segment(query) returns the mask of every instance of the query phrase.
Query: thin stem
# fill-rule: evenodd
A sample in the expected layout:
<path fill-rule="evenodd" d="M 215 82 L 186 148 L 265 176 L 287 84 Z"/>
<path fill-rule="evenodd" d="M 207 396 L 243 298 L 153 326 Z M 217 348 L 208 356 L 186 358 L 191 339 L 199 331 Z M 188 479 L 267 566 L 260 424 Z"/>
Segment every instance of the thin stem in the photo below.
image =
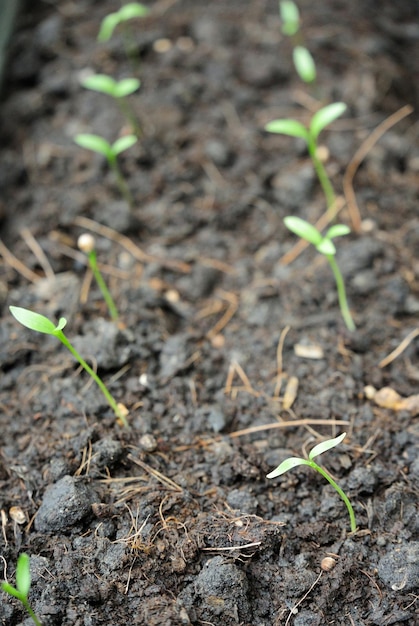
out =
<path fill-rule="evenodd" d="M 134 204 L 133 197 L 130 192 L 123 176 L 117 162 L 116 156 L 113 155 L 112 158 L 108 158 L 108 162 L 116 177 L 116 181 L 121 194 L 130 207 L 133 208 Z"/>
<path fill-rule="evenodd" d="M 138 139 L 141 137 L 142 133 L 141 127 L 131 106 L 125 98 L 117 98 L 117 103 L 122 113 L 129 123 Z"/>
<path fill-rule="evenodd" d="M 37 626 L 42 626 L 41 622 L 39 620 L 32 609 L 27 599 L 22 597 L 21 601 L 31 618 L 36 625 Z"/>
<path fill-rule="evenodd" d="M 325 168 L 323 164 L 317 155 L 317 147 L 316 142 L 309 138 L 308 143 L 308 148 L 311 159 L 326 198 L 327 207 L 330 212 L 335 203 L 336 199 L 335 193 L 332 185 L 328 176 Z"/>
<path fill-rule="evenodd" d="M 338 297 L 341 313 L 347 327 L 350 331 L 355 331 L 356 327 L 352 318 L 349 308 L 347 300 L 344 282 L 342 275 L 339 268 L 333 255 L 325 255 L 330 265 L 334 275 L 338 293 Z"/>
<path fill-rule="evenodd" d="M 115 400 L 108 390 L 104 383 L 94 371 L 79 354 L 61 330 L 57 330 L 55 335 L 71 353 L 97 384 L 117 417 L 120 419 L 124 426 L 129 427 L 125 417 L 120 410 Z"/>
<path fill-rule="evenodd" d="M 140 64 L 138 50 L 138 46 L 136 47 L 136 42 L 129 24 L 123 23 L 123 43 L 125 50 L 126 55 L 129 61 L 132 65 L 135 72 L 138 73 L 140 68 Z"/>
<path fill-rule="evenodd" d="M 100 290 L 107 305 L 111 317 L 115 322 L 118 318 L 118 312 L 114 301 L 108 289 L 100 271 L 97 264 L 96 251 L 92 250 L 88 255 L 89 264 Z"/>
<path fill-rule="evenodd" d="M 348 498 L 344 492 L 337 484 L 327 472 L 315 462 L 309 459 L 309 464 L 325 478 L 333 487 L 339 495 L 344 502 L 347 508 L 350 518 L 351 532 L 356 532 L 357 528 L 356 520 L 353 508 Z"/>

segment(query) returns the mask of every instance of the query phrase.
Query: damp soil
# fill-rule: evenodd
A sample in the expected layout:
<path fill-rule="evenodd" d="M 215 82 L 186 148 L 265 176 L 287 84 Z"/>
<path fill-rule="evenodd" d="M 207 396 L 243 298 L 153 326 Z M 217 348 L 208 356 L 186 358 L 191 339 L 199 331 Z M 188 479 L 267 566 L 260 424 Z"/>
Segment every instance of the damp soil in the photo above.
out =
<path fill-rule="evenodd" d="M 120 5 L 114 1 L 64 0 L 58 3 L 38 2 L 22 11 L 11 50 L 1 106 L 1 318 L 0 439 L 1 577 L 14 582 L 16 560 L 21 551 L 31 555 L 31 603 L 44 626 L 135 624 L 166 626 L 213 624 L 252 626 L 381 626 L 419 623 L 418 409 L 419 215 L 419 127 L 415 111 L 390 128 L 367 152 L 353 181 L 362 220 L 358 233 L 346 204 L 337 217 L 353 231 L 338 242 L 338 255 L 357 329 L 349 333 L 341 319 L 332 275 L 325 261 L 310 248 L 295 254 L 296 239 L 283 226 L 283 217 L 293 213 L 314 223 L 325 214 L 325 203 L 305 151 L 298 141 L 263 132 L 264 123 L 281 116 L 307 120 L 321 102 L 346 101 L 349 110 L 321 139 L 329 155 L 326 166 L 340 195 L 345 171 L 357 149 L 381 122 L 407 104 L 418 107 L 419 41 L 416 3 L 302 2 L 304 35 L 319 68 L 316 87 L 304 87 L 293 73 L 290 44 L 281 34 L 276 2 L 156 2 L 149 17 L 131 24 L 131 60 L 127 60 L 121 31 L 106 45 L 95 41 L 102 18 Z M 128 99 L 143 129 L 139 142 L 119 158 L 135 203 L 130 211 L 103 159 L 73 143 L 76 133 L 94 132 L 112 141 L 130 130 L 114 101 L 79 86 L 88 71 L 141 78 L 141 90 Z M 57 340 L 20 328 L 7 310 L 10 304 L 31 308 L 52 318 L 67 317 L 67 335 L 103 378 L 117 401 L 128 407 L 128 430 L 118 423 L 103 397 Z M 345 504 L 324 479 L 302 467 L 271 481 L 265 476 L 287 456 L 304 455 L 317 443 L 346 431 L 345 443 L 321 456 L 321 462 L 349 494 L 359 529 L 351 534 Z M 96 235 L 98 261 L 121 314 L 118 323 L 112 322 L 76 241 L 83 231 Z M 15 599 L 1 595 L 0 622 L 11 626 L 31 623 Z"/>

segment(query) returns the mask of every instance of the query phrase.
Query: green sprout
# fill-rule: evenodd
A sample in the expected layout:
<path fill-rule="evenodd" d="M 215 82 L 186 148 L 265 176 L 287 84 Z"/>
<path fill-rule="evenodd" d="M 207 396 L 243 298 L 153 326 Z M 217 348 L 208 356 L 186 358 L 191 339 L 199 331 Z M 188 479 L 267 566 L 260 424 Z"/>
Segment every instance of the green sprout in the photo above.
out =
<path fill-rule="evenodd" d="M 289 0 L 283 0 L 279 2 L 279 10 L 282 23 L 282 33 L 290 37 L 294 45 L 293 56 L 293 60 L 295 68 L 300 78 L 306 83 L 313 83 L 316 78 L 316 68 L 314 60 L 311 54 L 306 47 L 302 45 L 302 38 L 299 27 L 300 25 L 300 17 L 298 8 L 296 4 Z"/>
<path fill-rule="evenodd" d="M 127 78 L 116 81 L 110 76 L 103 74 L 94 74 L 81 80 L 81 85 L 88 89 L 111 96 L 115 100 L 137 136 L 141 136 L 141 130 L 133 112 L 125 98 L 139 89 L 141 82 L 135 78 Z"/>
<path fill-rule="evenodd" d="M 104 74 L 95 74 L 82 79 L 81 84 L 85 87 L 92 90 L 109 95 L 116 99 L 120 99 L 132 94 L 140 88 L 140 81 L 135 78 L 126 78 L 116 82 L 112 77 Z"/>
<path fill-rule="evenodd" d="M 117 418 L 121 421 L 124 426 L 128 426 L 125 415 L 125 411 L 118 405 L 103 382 L 99 377 L 80 355 L 70 342 L 63 332 L 63 328 L 67 325 L 67 320 L 63 317 L 60 318 L 58 324 L 56 325 L 46 317 L 40 314 L 21 307 L 10 306 L 9 309 L 14 318 L 25 327 L 38 332 L 56 337 L 70 352 L 96 383 L 102 392 L 111 408 L 112 408 Z"/>
<path fill-rule="evenodd" d="M 332 239 L 336 237 L 345 235 L 350 233 L 349 227 L 342 224 L 336 224 L 329 228 L 324 236 L 313 226 L 301 218 L 293 216 L 288 216 L 284 218 L 285 226 L 293 233 L 310 243 L 316 248 L 318 252 L 324 255 L 328 261 L 333 273 L 335 279 L 338 295 L 339 304 L 342 316 L 348 329 L 353 332 L 356 328 L 349 309 L 347 301 L 344 280 L 335 259 L 336 249 Z"/>
<path fill-rule="evenodd" d="M 311 83 L 315 81 L 316 77 L 316 68 L 314 60 L 310 52 L 303 46 L 299 45 L 294 47 L 293 52 L 293 59 L 294 65 L 298 74 L 302 80 L 306 83 Z"/>
<path fill-rule="evenodd" d="M 30 565 L 30 558 L 26 553 L 22 553 L 18 558 L 16 570 L 16 587 L 14 587 L 7 582 L 2 582 L 1 587 L 3 591 L 16 598 L 19 600 L 33 621 L 38 626 L 43 626 L 32 609 L 28 599 L 31 584 Z"/>
<path fill-rule="evenodd" d="M 293 1 L 289 0 L 283 0 L 279 2 L 279 9 L 280 15 L 282 22 L 282 33 L 290 37 L 296 35 L 299 30 L 300 20 L 299 10 L 297 6 Z"/>
<path fill-rule="evenodd" d="M 344 492 L 327 472 L 313 460 L 314 458 L 338 445 L 344 440 L 346 433 L 344 433 L 335 438 L 327 440 L 315 446 L 311 451 L 307 459 L 296 457 L 291 457 L 285 460 L 274 470 L 267 475 L 267 478 L 275 478 L 300 465 L 306 465 L 311 467 L 323 476 L 333 487 L 345 503 L 349 514 L 350 520 L 351 532 L 357 531 L 357 526 L 353 508 L 348 498 Z"/>
<path fill-rule="evenodd" d="M 343 114 L 346 109 L 346 105 L 342 101 L 325 106 L 314 114 L 308 127 L 297 121 L 292 119 L 278 119 L 270 122 L 265 126 L 265 130 L 271 133 L 282 134 L 303 139 L 306 143 L 310 157 L 325 195 L 328 208 L 331 212 L 336 200 L 333 188 L 324 166 L 318 155 L 318 147 L 317 143 L 320 132 Z"/>
<path fill-rule="evenodd" d="M 102 21 L 99 33 L 97 38 L 99 42 L 106 42 L 111 38 L 114 31 L 117 26 L 134 18 L 141 18 L 146 16 L 149 14 L 149 10 L 144 4 L 133 2 L 123 6 L 116 12 L 108 14 Z"/>
<path fill-rule="evenodd" d="M 118 321 L 118 311 L 114 301 L 109 291 L 97 264 L 97 255 L 95 247 L 95 240 L 93 236 L 87 233 L 83 233 L 78 239 L 78 248 L 87 255 L 88 261 L 94 277 L 106 303 L 111 317 L 114 321 Z"/>
<path fill-rule="evenodd" d="M 107 42 L 111 38 L 116 27 L 121 23 L 123 27 L 123 38 L 125 50 L 127 56 L 135 66 L 139 63 L 135 49 L 135 42 L 131 31 L 128 26 L 127 22 L 135 18 L 142 18 L 147 16 L 150 11 L 145 5 L 137 2 L 132 2 L 122 6 L 118 11 L 108 14 L 102 21 L 97 38 L 99 42 Z"/>
<path fill-rule="evenodd" d="M 124 178 L 118 165 L 117 158 L 119 154 L 133 146 L 137 141 L 137 137 L 131 134 L 120 137 L 112 144 L 100 136 L 92 134 L 83 133 L 75 136 L 74 141 L 80 146 L 105 156 L 111 169 L 115 174 L 118 187 L 122 195 L 131 208 L 133 207 L 134 201 Z"/>

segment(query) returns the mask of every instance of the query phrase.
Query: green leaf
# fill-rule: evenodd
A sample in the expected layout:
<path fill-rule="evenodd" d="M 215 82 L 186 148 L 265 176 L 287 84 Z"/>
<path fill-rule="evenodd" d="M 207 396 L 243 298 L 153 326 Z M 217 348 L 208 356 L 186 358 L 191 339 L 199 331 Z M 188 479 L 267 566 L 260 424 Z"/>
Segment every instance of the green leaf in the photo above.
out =
<path fill-rule="evenodd" d="M 6 582 L 2 582 L 1 585 L 2 590 L 14 597 L 15 597 L 21 601 L 22 601 L 22 594 L 16 589 L 13 586 Z"/>
<path fill-rule="evenodd" d="M 323 240 L 321 233 L 313 226 L 306 221 L 298 217 L 292 216 L 288 216 L 284 218 L 285 226 L 293 233 L 317 247 Z"/>
<path fill-rule="evenodd" d="M 29 329 L 46 334 L 54 335 L 57 327 L 46 317 L 40 314 L 21 307 L 10 306 L 9 309 L 14 318 L 22 325 Z"/>
<path fill-rule="evenodd" d="M 317 445 L 313 448 L 309 454 L 309 459 L 311 460 L 317 456 L 332 448 L 337 446 L 343 441 L 346 436 L 346 431 L 339 436 L 335 438 L 327 440 Z"/>
<path fill-rule="evenodd" d="M 105 17 L 102 21 L 98 35 L 97 40 L 100 42 L 104 42 L 108 41 L 111 37 L 115 28 L 119 24 L 120 20 L 119 12 L 114 12 Z"/>
<path fill-rule="evenodd" d="M 92 134 L 79 134 L 74 137 L 74 141 L 80 146 L 103 155 L 108 159 L 112 158 L 113 154 L 111 146 L 105 139 L 99 136 Z"/>
<path fill-rule="evenodd" d="M 327 232 L 326 233 L 325 238 L 331 239 L 337 237 L 346 235 L 350 233 L 351 231 L 349 227 L 343 224 L 336 224 L 329 228 Z"/>
<path fill-rule="evenodd" d="M 103 19 L 101 25 L 97 39 L 101 42 L 108 41 L 111 37 L 115 28 L 119 23 L 138 17 L 144 17 L 148 15 L 150 11 L 146 6 L 140 3 L 132 2 L 134 3 L 129 3 L 123 6 L 116 12 L 110 14 Z"/>
<path fill-rule="evenodd" d="M 134 145 L 137 141 L 137 137 L 134 135 L 126 135 L 116 140 L 112 146 L 112 150 L 114 154 L 119 154 Z"/>
<path fill-rule="evenodd" d="M 297 466 L 302 465 L 310 465 L 309 461 L 305 459 L 300 458 L 296 457 L 290 457 L 282 462 L 276 469 L 269 473 L 266 477 L 269 478 L 274 478 L 283 474 Z"/>
<path fill-rule="evenodd" d="M 346 104 L 339 102 L 338 103 L 334 103 L 322 108 L 313 115 L 310 125 L 310 134 L 312 138 L 316 140 L 318 136 L 323 129 L 330 124 L 336 119 L 341 116 L 346 109 Z"/>
<path fill-rule="evenodd" d="M 117 98 L 122 98 L 127 96 L 135 92 L 140 86 L 140 81 L 135 78 L 127 78 L 115 83 L 115 87 L 112 95 Z"/>
<path fill-rule="evenodd" d="M 16 584 L 19 591 L 23 596 L 27 597 L 29 593 L 31 581 L 30 568 L 30 558 L 26 553 L 22 553 L 19 557 L 17 562 L 16 575 Z"/>
<path fill-rule="evenodd" d="M 63 317 L 61 317 L 56 327 L 56 331 L 61 331 L 65 327 L 67 323 L 67 319 Z"/>
<path fill-rule="evenodd" d="M 331 240 L 327 238 L 323 238 L 321 242 L 320 243 L 316 245 L 316 248 L 321 254 L 334 256 L 336 253 L 336 249 L 334 244 Z"/>
<path fill-rule="evenodd" d="M 118 12 L 120 21 L 126 21 L 138 17 L 144 17 L 148 15 L 150 11 L 146 6 L 140 3 L 132 2 L 134 3 L 129 3 L 121 7 L 121 8 Z"/>
<path fill-rule="evenodd" d="M 279 2 L 279 9 L 280 15 L 282 22 L 282 33 L 288 36 L 293 36 L 298 32 L 300 19 L 299 16 L 299 11 L 297 5 L 293 2 L 289 0 L 284 0 Z"/>
<path fill-rule="evenodd" d="M 93 90 L 98 92 L 107 94 L 113 96 L 117 85 L 116 81 L 112 77 L 102 74 L 96 74 L 85 78 L 80 82 L 85 88 Z"/>
<path fill-rule="evenodd" d="M 265 126 L 265 130 L 272 133 L 283 134 L 290 136 L 302 138 L 307 142 L 309 137 L 309 134 L 307 129 L 304 125 L 297 121 L 292 119 L 278 119 L 270 122 Z"/>
<path fill-rule="evenodd" d="M 293 51 L 293 59 L 296 70 L 301 79 L 306 83 L 312 83 L 316 78 L 316 68 L 314 60 L 311 54 L 305 47 L 301 46 L 296 46 Z"/>

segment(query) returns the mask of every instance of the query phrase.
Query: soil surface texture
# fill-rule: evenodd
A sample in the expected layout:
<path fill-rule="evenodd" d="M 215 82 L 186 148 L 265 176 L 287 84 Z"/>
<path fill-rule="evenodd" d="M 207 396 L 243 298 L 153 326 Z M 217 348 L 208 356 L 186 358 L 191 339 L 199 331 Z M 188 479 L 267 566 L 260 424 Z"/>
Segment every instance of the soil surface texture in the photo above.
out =
<path fill-rule="evenodd" d="M 305 86 L 292 67 L 292 41 L 283 35 L 276 0 L 149 0 L 150 15 L 118 26 L 107 44 L 96 41 L 102 18 L 121 7 L 117 0 L 40 0 L 23 6 L 11 45 L 1 104 L 0 135 L 0 314 L 0 578 L 15 584 L 16 559 L 22 552 L 29 554 L 32 579 L 29 601 L 43 626 L 145 625 L 150 626 L 414 626 L 419 624 L 419 389 L 419 121 L 419 11 L 417 2 L 300 1 L 301 33 L 317 64 L 317 83 Z M 320 135 L 321 155 L 338 197 L 329 214 L 303 140 L 264 132 L 265 123 L 278 118 L 294 118 L 306 124 L 321 105 L 344 101 L 348 110 Z M 282 220 L 292 214 L 325 227 L 334 217 L 352 232 L 336 240 L 337 260 L 343 274 L 356 331 L 348 331 L 341 316 L 333 275 L 326 260 L 312 247 L 302 248 Z M 55 320 L 67 318 L 65 333 L 127 411 L 128 428 L 118 421 L 98 387 L 56 338 L 23 328 L 10 314 L 9 305 L 28 308 Z M 307 456 L 312 446 L 345 432 L 346 440 L 317 459 L 350 497 L 358 529 L 352 533 L 345 503 L 322 476 L 304 466 L 271 480 L 265 476 L 288 456 Z M 75 145 L 76 134 L 93 132 L 111 142 L 134 131 L 139 141 L 117 157 L 132 205 L 103 156 Z M 140 78 L 141 88 L 122 102 L 80 86 L 91 73 Z M 98 263 L 119 311 L 119 320 L 113 321 L 77 241 L 82 232 L 95 236 Z M 9 626 L 33 624 L 17 600 L 0 591 L 0 623 Z"/>

